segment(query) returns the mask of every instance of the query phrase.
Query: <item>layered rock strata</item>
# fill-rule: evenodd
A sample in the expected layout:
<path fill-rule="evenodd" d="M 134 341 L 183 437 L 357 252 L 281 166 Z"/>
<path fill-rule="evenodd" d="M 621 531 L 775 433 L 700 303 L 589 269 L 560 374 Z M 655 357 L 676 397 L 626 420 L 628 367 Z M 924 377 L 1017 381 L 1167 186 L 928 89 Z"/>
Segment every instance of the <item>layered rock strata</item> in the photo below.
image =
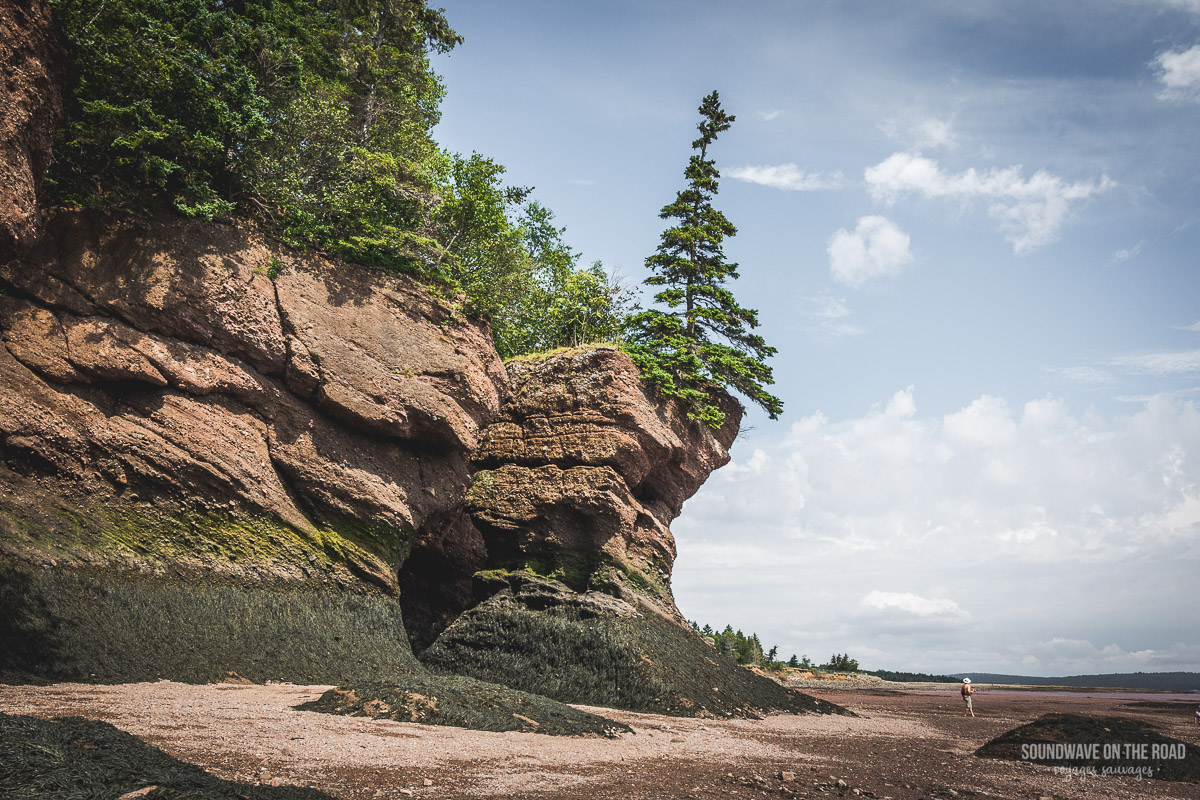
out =
<path fill-rule="evenodd" d="M 570 702 L 680 715 L 752 714 L 767 710 L 815 711 L 833 709 L 741 668 L 716 653 L 687 627 L 670 594 L 670 575 L 676 552 L 669 525 L 711 472 L 725 464 L 741 418 L 741 407 L 725 396 L 726 423 L 716 430 L 689 419 L 681 408 L 652 394 L 627 356 L 612 347 L 588 347 L 508 362 L 509 394 L 497 421 L 483 430 L 466 507 L 486 546 L 487 566 L 475 578 L 476 605 L 458 616 L 419 658 L 438 671 L 463 674 Z"/>
<path fill-rule="evenodd" d="M 40 233 L 41 217 L 38 201 L 38 189 L 48 166 L 56 128 L 62 117 L 65 55 L 47 4 L 44 0 L 16 0 L 0 5 L 0 149 L 0 262 L 14 256 Z"/>

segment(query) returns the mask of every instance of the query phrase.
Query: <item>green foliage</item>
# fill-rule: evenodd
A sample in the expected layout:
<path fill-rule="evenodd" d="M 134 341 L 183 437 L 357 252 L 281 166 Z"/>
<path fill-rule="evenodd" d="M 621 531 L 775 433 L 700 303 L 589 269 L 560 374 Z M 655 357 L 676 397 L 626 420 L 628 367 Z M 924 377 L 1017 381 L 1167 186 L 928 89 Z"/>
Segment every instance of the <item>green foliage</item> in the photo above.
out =
<path fill-rule="evenodd" d="M 428 67 L 428 50 L 447 50 L 462 40 L 420 0 L 134 0 L 95 3 L 90 0 L 50 0 L 75 62 L 76 82 L 49 176 L 59 201 L 93 208 L 139 210 L 171 206 L 188 215 L 210 219 L 237 211 L 269 221 L 288 241 L 395 268 L 421 264 L 438 248 L 426 228 L 429 207 L 437 204 L 437 177 L 443 160 L 429 135 L 444 90 Z"/>
<path fill-rule="evenodd" d="M 555 227 L 553 213 L 535 201 L 527 201 L 531 189 L 503 185 L 504 167 L 476 153 L 469 158 L 454 157 L 443 205 L 435 212 L 436 234 L 445 247 L 437 263 L 453 288 L 463 293 L 469 312 L 490 320 L 497 351 L 505 358 L 562 347 L 619 339 L 631 295 L 597 263 L 581 269 L 577 256 L 563 240 L 564 228 Z"/>
<path fill-rule="evenodd" d="M 76 80 L 48 179 L 57 202 L 105 210 L 150 211 L 167 207 L 204 220 L 231 215 L 254 218 L 292 245 L 325 251 L 357 262 L 416 273 L 462 299 L 466 312 L 490 320 L 501 356 L 620 339 L 631 296 L 597 264 L 581 269 L 549 210 L 528 200 L 530 189 L 503 185 L 504 167 L 478 153 L 466 158 L 444 154 L 430 137 L 445 90 L 429 64 L 429 52 L 444 52 L 461 42 L 439 11 L 426 8 L 424 0 L 133 0 L 95 3 L 90 0 L 51 0 L 75 64 Z"/>
<path fill-rule="evenodd" d="M 768 651 L 764 651 L 761 641 L 755 632 L 745 636 L 741 630 L 734 630 L 729 624 L 719 634 L 707 623 L 702 629 L 694 622 L 688 623 L 694 632 L 712 639 L 717 652 L 727 655 L 741 665 L 754 665 L 766 668 L 774 668 L 778 663 L 775 659 L 778 652 L 778 646 L 772 646 Z"/>
<path fill-rule="evenodd" d="M 707 149 L 736 119 L 722 110 L 715 90 L 701 102 L 699 136 L 691 145 L 695 151 L 685 171 L 686 185 L 660 212 L 660 218 L 678 221 L 662 233 L 658 250 L 645 261 L 652 273 L 644 284 L 661 288 L 653 298 L 668 310 L 648 309 L 631 318 L 634 333 L 628 351 L 646 379 L 663 394 L 677 398 L 689 408 L 689 416 L 718 428 L 725 416 L 713 398 L 718 388 L 731 388 L 765 409 L 773 420 L 782 412 L 782 402 L 765 390 L 774 380 L 765 360 L 777 351 L 751 330 L 758 326 L 757 311 L 741 307 L 724 283 L 738 277 L 737 265 L 724 260 L 723 240 L 736 234 L 736 228 L 711 203 L 718 191 L 719 173 Z"/>
<path fill-rule="evenodd" d="M 838 672 L 857 672 L 859 665 L 857 660 L 849 657 L 848 654 L 833 654 L 828 663 L 821 665 L 821 669 Z"/>

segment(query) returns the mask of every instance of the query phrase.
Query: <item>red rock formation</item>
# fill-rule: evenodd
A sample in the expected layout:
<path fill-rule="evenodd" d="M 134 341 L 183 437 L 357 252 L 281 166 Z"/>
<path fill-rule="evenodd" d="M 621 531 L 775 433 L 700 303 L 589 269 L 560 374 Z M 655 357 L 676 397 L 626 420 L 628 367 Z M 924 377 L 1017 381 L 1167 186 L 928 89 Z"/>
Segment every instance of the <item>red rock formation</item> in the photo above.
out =
<path fill-rule="evenodd" d="M 48 165 L 56 128 L 62 116 L 61 78 L 65 61 L 61 44 L 45 0 L 13 0 L 0 5 L 0 113 L 0 261 L 6 260 L 35 239 L 40 231 L 41 219 L 38 206 L 37 191 Z"/>
<path fill-rule="evenodd" d="M 67 557 L 132 559 L 148 569 L 179 560 L 225 571 L 302 578 L 315 564 L 395 589 L 396 572 L 417 534 L 457 512 L 469 481 L 468 457 L 505 394 L 504 372 L 484 327 L 459 318 L 408 277 L 389 278 L 351 265 L 298 256 L 254 234 L 234 227 L 169 220 L 150 224 L 106 223 L 85 214 L 67 213 L 51 221 L 47 236 L 25 256 L 0 266 L 0 278 L 11 288 L 0 304 L 0 448 L 11 485 L 21 484 L 21 492 L 0 497 L 11 524 L 35 533 L 28 547 Z M 272 533 L 239 560 L 221 543 L 219 519 L 262 519 Z M 125 519 L 120 536 L 112 530 L 114 514 Z M 61 506 L 67 497 L 68 518 L 49 510 Z M 82 529 L 65 538 L 65 525 Z"/>
<path fill-rule="evenodd" d="M 718 431 L 688 419 L 676 404 L 659 400 L 646 388 L 630 359 L 614 347 L 583 347 L 546 356 L 508 362 L 510 397 L 503 407 L 500 420 L 485 429 L 475 460 L 478 466 L 466 504 L 486 542 L 491 566 L 508 570 L 529 569 L 535 574 L 553 577 L 577 592 L 597 590 L 630 600 L 651 601 L 662 610 L 677 616 L 668 586 L 676 549 L 668 525 L 711 472 L 725 464 L 743 412 L 731 398 L 726 398 L 727 420 Z"/>

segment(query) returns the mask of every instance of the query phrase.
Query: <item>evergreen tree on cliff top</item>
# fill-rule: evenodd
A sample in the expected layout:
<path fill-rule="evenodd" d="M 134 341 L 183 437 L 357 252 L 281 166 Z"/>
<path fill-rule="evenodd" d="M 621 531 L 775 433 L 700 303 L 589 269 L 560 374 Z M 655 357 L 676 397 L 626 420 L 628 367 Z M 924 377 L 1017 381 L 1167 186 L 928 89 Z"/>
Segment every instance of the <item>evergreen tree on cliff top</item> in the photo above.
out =
<path fill-rule="evenodd" d="M 633 337 L 628 350 L 646 379 L 666 395 L 678 398 L 687 406 L 690 417 L 718 428 L 725 419 L 713 396 L 719 388 L 731 388 L 762 407 L 774 420 L 782 411 L 782 401 L 764 389 L 773 383 L 772 370 L 764 361 L 777 351 L 751 330 L 758 326 L 757 311 L 741 307 L 725 284 L 738 277 L 737 264 L 726 262 L 722 242 L 737 230 L 713 204 L 720 176 L 708 148 L 736 119 L 722 110 L 716 90 L 700 103 L 699 138 L 692 143 L 693 152 L 685 171 L 686 185 L 659 215 L 676 223 L 662 233 L 657 251 L 644 262 L 652 273 L 643 283 L 662 288 L 653 298 L 669 310 L 649 309 L 632 318 Z"/>

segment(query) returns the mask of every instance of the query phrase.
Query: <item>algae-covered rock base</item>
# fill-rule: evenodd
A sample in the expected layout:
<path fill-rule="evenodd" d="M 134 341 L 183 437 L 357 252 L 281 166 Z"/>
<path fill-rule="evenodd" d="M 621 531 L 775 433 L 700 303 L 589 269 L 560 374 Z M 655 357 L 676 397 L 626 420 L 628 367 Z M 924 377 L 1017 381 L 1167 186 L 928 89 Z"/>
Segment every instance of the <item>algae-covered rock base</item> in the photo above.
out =
<path fill-rule="evenodd" d="M 428 667 L 440 672 L 467 675 L 568 702 L 678 716 L 756 716 L 773 711 L 808 713 L 849 713 L 840 707 L 787 688 L 743 668 L 711 648 L 695 633 L 646 609 L 639 610 L 601 594 L 562 597 L 545 584 L 529 582 L 515 593 L 506 590 L 462 615 L 420 658 Z"/>
<path fill-rule="evenodd" d="M 297 706 L 299 710 L 388 719 L 404 722 L 445 725 L 484 731 L 518 731 L 557 735 L 586 735 L 611 737 L 632 731 L 627 725 L 553 701 L 541 696 L 461 676 L 413 675 L 397 683 L 388 684 L 373 682 L 349 685 L 328 691 L 319 700 Z"/>
<path fill-rule="evenodd" d="M 76 718 L 46 720 L 0 713 L 0 794 L 7 800 L 83 800 L 137 796 L 150 800 L 172 798 L 192 800 L 334 800 L 330 795 L 313 789 L 285 786 L 276 787 L 246 784 L 219 779 L 200 768 L 177 759 L 108 723 Z"/>
<path fill-rule="evenodd" d="M 107 571 L 41 568 L 0 560 L 0 681 L 86 681 L 110 683 L 164 679 L 198 683 L 222 680 L 231 672 L 254 682 L 276 680 L 311 684 L 370 679 L 378 681 L 394 680 L 423 669 L 411 655 L 398 603 L 387 596 L 330 592 L 284 583 L 268 586 L 151 577 Z"/>

